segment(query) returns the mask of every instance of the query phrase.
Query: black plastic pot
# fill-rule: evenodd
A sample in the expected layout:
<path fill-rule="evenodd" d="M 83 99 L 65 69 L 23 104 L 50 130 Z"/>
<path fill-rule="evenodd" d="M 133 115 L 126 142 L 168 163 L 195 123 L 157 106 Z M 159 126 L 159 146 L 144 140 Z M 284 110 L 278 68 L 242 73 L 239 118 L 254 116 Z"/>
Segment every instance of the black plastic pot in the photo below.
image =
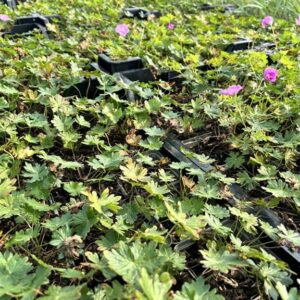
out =
<path fill-rule="evenodd" d="M 137 69 L 121 72 L 119 73 L 121 74 L 125 77 L 131 81 L 133 81 L 146 82 L 144 83 L 161 80 L 167 82 L 174 82 L 177 84 L 181 84 L 183 80 L 183 79 L 178 76 L 181 74 L 175 71 L 166 71 L 155 77 L 149 68 L 143 68 L 141 69 Z"/>
<path fill-rule="evenodd" d="M 8 6 L 12 9 L 15 9 L 16 8 L 17 2 L 16 0 L 3 0 L 3 4 L 4 4 Z"/>
<path fill-rule="evenodd" d="M 89 79 L 83 79 L 78 83 L 70 87 L 62 93 L 63 98 L 64 97 L 68 97 L 77 96 L 81 98 L 86 97 L 90 99 L 94 99 L 101 94 L 101 92 L 98 88 L 99 84 L 98 80 L 95 78 L 91 78 Z"/>
<path fill-rule="evenodd" d="M 122 75 L 131 81 L 136 81 L 148 83 L 147 82 L 155 81 L 155 78 L 153 74 L 149 68 L 143 68 L 141 69 L 137 69 L 126 71 L 120 72 Z"/>
<path fill-rule="evenodd" d="M 74 97 L 76 96 L 80 98 L 84 98 L 85 97 L 89 99 L 94 99 L 98 97 L 100 95 L 104 93 L 103 90 L 101 90 L 98 79 L 96 77 L 92 77 L 90 78 L 82 78 L 81 81 L 71 86 L 62 92 L 62 96 L 65 97 Z M 128 97 L 127 92 L 123 89 L 120 90 L 115 93 L 122 99 L 128 99 Z"/>
<path fill-rule="evenodd" d="M 224 12 L 229 11 L 233 11 L 237 8 L 236 6 L 232 4 L 218 5 L 207 4 L 203 4 L 200 8 L 201 11 L 220 10 L 218 11 Z"/>
<path fill-rule="evenodd" d="M 171 137 L 167 139 L 166 139 L 164 143 L 162 148 L 169 157 L 176 161 L 181 162 L 185 162 L 190 164 L 195 167 L 199 168 L 205 172 L 211 171 L 213 168 L 209 165 L 205 164 L 201 164 L 197 159 L 187 157 L 181 150 L 181 149 L 186 148 L 183 143 L 176 139 L 172 137 Z"/>
<path fill-rule="evenodd" d="M 41 31 L 44 35 L 46 35 L 48 34 L 46 28 L 41 25 L 37 24 L 25 24 L 23 25 L 14 25 L 9 32 L 4 33 L 4 35 L 8 35 L 25 34 L 30 34 L 33 30 L 37 29 Z"/>
<path fill-rule="evenodd" d="M 266 42 L 254 47 L 254 50 L 259 51 L 264 51 L 266 53 L 269 65 L 275 63 L 272 58 L 271 56 L 274 54 L 276 46 L 274 43 Z"/>
<path fill-rule="evenodd" d="M 37 29 L 38 30 L 47 38 L 49 38 L 49 33 L 47 29 L 43 26 L 39 24 L 25 24 L 23 25 L 14 25 L 9 32 L 6 32 L 2 34 L 2 36 L 17 35 L 21 35 L 19 34 L 25 35 L 29 35 L 31 34 L 33 30 Z"/>
<path fill-rule="evenodd" d="M 253 41 L 248 39 L 242 39 L 226 46 L 226 51 L 231 53 L 231 52 L 247 50 L 252 49 L 256 51 L 263 51 L 268 55 L 272 55 L 276 46 L 274 43 L 266 42 L 262 43 L 258 45 L 254 45 Z"/>
<path fill-rule="evenodd" d="M 166 72 L 162 72 L 158 77 L 158 80 L 160 80 L 168 82 L 173 82 L 178 86 L 182 85 L 182 84 L 184 80 L 181 76 L 180 78 L 180 73 L 179 73 L 175 71 L 164 71 Z"/>
<path fill-rule="evenodd" d="M 162 16 L 161 12 L 157 10 L 153 11 L 151 11 L 138 7 L 132 7 L 128 8 L 124 8 L 122 12 L 122 16 L 120 17 L 127 18 L 133 18 L 135 17 L 141 20 L 146 20 L 151 16 L 155 16 L 153 17 L 158 18 Z"/>
<path fill-rule="evenodd" d="M 33 32 L 32 31 L 36 29 L 40 31 L 46 38 L 50 38 L 51 36 L 50 32 L 47 29 L 47 24 L 60 19 L 59 15 L 44 16 L 38 15 L 31 15 L 33 16 L 20 17 L 16 19 L 14 24 L 9 32 L 6 32 L 2 34 L 2 36 L 11 35 L 17 35 L 22 34 L 29 35 Z"/>
<path fill-rule="evenodd" d="M 211 70 L 215 69 L 214 68 L 213 66 L 206 64 L 200 66 L 199 67 L 198 65 L 197 70 L 204 72 Z"/>
<path fill-rule="evenodd" d="M 261 43 L 261 44 L 254 47 L 255 50 L 260 51 L 274 50 L 276 48 L 276 44 L 275 43 L 265 42 L 263 43 Z"/>
<path fill-rule="evenodd" d="M 137 57 L 133 57 L 126 60 L 117 61 L 111 60 L 108 56 L 104 54 L 100 54 L 98 57 L 98 68 L 107 73 L 111 74 L 123 72 L 132 70 L 141 69 L 144 67 L 141 58 Z"/>
<path fill-rule="evenodd" d="M 124 81 L 128 85 L 135 81 L 142 82 L 146 83 L 151 82 L 158 80 L 162 80 L 168 82 L 175 82 L 176 85 L 180 85 L 182 83 L 183 79 L 179 77 L 180 73 L 173 71 L 166 71 L 157 76 L 155 76 L 149 68 L 144 68 L 141 58 L 137 57 L 133 57 L 126 60 L 120 61 L 114 61 L 109 58 L 106 54 L 99 54 L 97 63 L 92 63 L 91 66 L 93 70 L 98 70 L 112 75 L 116 73 L 120 80 Z M 131 91 L 124 92 L 130 102 L 135 100 L 135 94 Z"/>
<path fill-rule="evenodd" d="M 125 77 L 132 81 L 147 82 L 158 80 L 164 80 L 162 81 L 181 83 L 182 79 L 179 77 L 179 73 L 175 71 L 165 71 L 156 77 L 153 74 L 149 68 L 144 68 L 143 60 L 139 57 L 133 57 L 126 60 L 116 61 L 112 60 L 105 54 L 100 54 L 98 57 L 98 62 L 91 64 L 92 69 L 96 70 L 100 70 L 112 75 L 113 74 L 120 73 Z"/>
<path fill-rule="evenodd" d="M 225 51 L 229 53 L 231 53 L 237 51 L 247 50 L 252 48 L 253 46 L 253 41 L 248 39 L 243 39 L 239 40 L 226 46 Z"/>
<path fill-rule="evenodd" d="M 37 14 L 33 14 L 32 16 L 28 16 L 20 17 L 15 20 L 15 25 L 34 24 L 39 24 L 45 27 L 48 25 L 46 24 L 52 23 L 61 19 L 61 16 L 59 15 L 48 15 L 44 16 Z"/>

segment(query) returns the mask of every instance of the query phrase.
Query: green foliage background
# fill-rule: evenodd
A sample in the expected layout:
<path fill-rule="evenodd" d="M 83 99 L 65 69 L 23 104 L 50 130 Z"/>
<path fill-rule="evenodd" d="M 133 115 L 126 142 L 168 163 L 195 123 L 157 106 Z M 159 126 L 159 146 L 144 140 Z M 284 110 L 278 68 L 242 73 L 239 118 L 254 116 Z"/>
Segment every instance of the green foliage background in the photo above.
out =
<path fill-rule="evenodd" d="M 298 231 L 300 196 L 299 158 L 300 130 L 299 27 L 291 20 L 275 18 L 273 28 L 261 29 L 261 17 L 256 14 L 244 15 L 239 13 L 199 12 L 200 3 L 187 1 L 97 1 L 93 0 L 24 1 L 15 12 L 1 4 L 1 11 L 12 19 L 36 12 L 46 15 L 60 13 L 63 22 L 48 26 L 54 39 L 47 39 L 38 32 L 26 37 L 1 37 L 0 71 L 0 299 L 188 299 L 249 299 L 254 296 L 264 299 L 298 299 L 297 280 L 287 264 L 274 256 L 268 244 L 261 243 L 260 236 L 264 233 L 271 237 L 277 246 L 284 245 L 297 252 L 300 246 Z M 130 56 L 140 56 L 155 74 L 167 69 L 179 71 L 183 82 L 182 86 L 164 82 L 126 84 L 114 76 L 91 70 L 90 64 L 103 50 L 114 59 L 124 59 Z M 200 143 L 184 151 L 186 155 L 210 166 L 207 173 L 185 162 L 172 162 L 156 152 L 169 134 L 174 134 L 181 140 L 200 136 Z M 270 63 L 266 53 L 257 49 L 231 54 L 224 51 L 224 46 L 242 37 L 250 38 L 257 44 L 267 41 L 277 44 Z M 83 97 L 64 97 L 62 92 L 84 78 L 97 78 L 102 93 L 94 99 Z M 158 20 L 119 19 L 122 7 L 142 4 L 150 9 L 160 9 L 164 15 Z M 259 219 L 254 209 L 261 206 L 274 209 L 278 215 L 285 210 L 291 219 L 276 228 Z M 231 205 L 233 197 L 228 188 L 234 183 L 240 184 L 252 197 L 248 199 L 235 199 L 236 206 Z M 273 85 L 264 81 L 263 70 L 268 64 L 279 69 L 279 80 Z M 243 84 L 244 90 L 236 97 L 221 96 L 219 91 L 233 84 Z M 130 32 L 126 38 L 119 37 L 114 29 L 120 21 L 128 24 Z M 136 101 L 127 101 L 119 92 L 124 90 L 136 93 Z M 208 72 L 199 71 L 197 67 L 206 64 L 212 67 Z M 1 30 L 5 31 L 12 25 L 1 23 Z M 169 22 L 174 22 L 174 30 L 166 29 Z"/>

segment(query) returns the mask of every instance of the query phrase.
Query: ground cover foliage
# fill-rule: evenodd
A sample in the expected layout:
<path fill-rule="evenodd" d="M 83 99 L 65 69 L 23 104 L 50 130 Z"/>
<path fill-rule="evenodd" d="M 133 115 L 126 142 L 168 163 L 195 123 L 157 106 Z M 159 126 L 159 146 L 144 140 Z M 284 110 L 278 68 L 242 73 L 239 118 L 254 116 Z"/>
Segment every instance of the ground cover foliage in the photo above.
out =
<path fill-rule="evenodd" d="M 45 15 L 61 14 L 61 22 L 47 25 L 54 38 L 48 39 L 37 31 L 28 36 L 0 37 L 0 251 L 0 299 L 146 299 L 151 300 L 178 299 L 299 299 L 297 274 L 283 257 L 276 257 L 271 250 L 284 246 L 297 253 L 299 248 L 300 166 L 299 146 L 300 142 L 300 83 L 299 70 L 300 28 L 293 21 L 274 18 L 273 23 L 263 29 L 261 17 L 240 15 L 233 12 L 210 11 L 200 12 L 198 2 L 191 5 L 184 1 L 149 1 L 37 0 L 21 3 L 14 12 L 1 4 L 1 13 L 8 15 L 11 21 L 1 23 L 1 31 L 7 31 L 16 17 L 29 15 L 35 12 Z M 90 64 L 103 52 L 117 60 L 139 55 L 155 75 L 165 69 L 180 72 L 181 82 L 125 83 L 118 78 L 90 68 Z M 172 160 L 161 150 L 166 137 L 172 135 L 186 144 L 185 155 L 212 167 L 206 172 L 186 162 Z M 63 92 L 84 78 L 97 78 L 101 92 L 94 100 L 84 97 L 64 97 Z M 240 38 L 250 38 L 256 43 L 273 42 L 277 48 L 270 54 L 256 49 L 231 53 L 224 51 L 226 46 Z M 120 19 L 122 9 L 133 4 L 142 5 L 149 9 L 160 9 L 162 18 L 146 20 Z M 275 228 L 248 209 L 254 207 L 269 207 L 283 221 Z M 249 195 L 246 199 L 235 198 L 229 188 L 233 183 L 240 184 Z M 263 73 L 267 67 L 275 68 L 278 73 L 275 81 L 271 83 Z M 122 23 L 128 26 L 129 32 L 124 38 L 114 31 L 116 26 Z M 233 85 L 241 85 L 238 95 L 224 95 L 224 90 Z M 121 96 L 124 89 L 136 95 L 134 102 Z M 261 238 L 265 233 L 275 241 L 271 245 Z"/>

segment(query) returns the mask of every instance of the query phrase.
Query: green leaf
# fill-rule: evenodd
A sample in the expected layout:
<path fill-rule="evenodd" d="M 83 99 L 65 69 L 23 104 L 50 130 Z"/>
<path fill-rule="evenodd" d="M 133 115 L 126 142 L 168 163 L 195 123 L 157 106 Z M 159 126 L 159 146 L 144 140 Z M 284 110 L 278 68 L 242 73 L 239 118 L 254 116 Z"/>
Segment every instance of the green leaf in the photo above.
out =
<path fill-rule="evenodd" d="M 164 203 L 168 211 L 168 216 L 171 221 L 175 224 L 176 224 L 184 230 L 186 235 L 190 235 L 194 238 L 199 238 L 200 231 L 199 229 L 203 228 L 206 226 L 207 222 L 205 218 L 205 216 L 193 216 L 190 218 L 187 217 L 187 214 L 183 213 L 181 205 L 179 204 L 177 210 L 171 205 L 167 202 Z"/>
<path fill-rule="evenodd" d="M 293 244 L 294 246 L 299 247 L 300 247 L 300 236 L 298 232 L 288 229 L 287 230 L 283 224 L 280 224 L 277 228 L 281 231 L 278 233 L 279 237 Z"/>
<path fill-rule="evenodd" d="M 96 158 L 87 163 L 95 170 L 101 169 L 106 170 L 111 170 L 118 169 L 120 165 L 123 160 L 123 158 L 119 153 L 115 152 L 107 152 L 107 153 L 96 155 Z"/>
<path fill-rule="evenodd" d="M 141 146 L 147 149 L 152 150 L 158 150 L 162 147 L 163 143 L 160 139 L 159 137 L 155 136 L 151 136 L 144 140 L 140 141 L 139 144 Z"/>
<path fill-rule="evenodd" d="M 285 181 L 289 183 L 296 189 L 300 189 L 300 174 L 295 174 L 289 171 L 287 172 L 282 172 L 281 171 L 280 176 L 285 179 Z"/>
<path fill-rule="evenodd" d="M 50 161 L 56 165 L 54 166 L 56 166 L 61 169 L 70 169 L 75 170 L 82 167 L 83 166 L 81 163 L 74 161 L 67 161 L 63 159 L 59 156 L 53 155 L 49 155 L 45 152 L 43 150 L 39 156 L 39 157 L 47 161 Z"/>
<path fill-rule="evenodd" d="M 165 238 L 164 236 L 167 232 L 167 230 L 161 231 L 160 232 L 157 228 L 157 226 L 153 226 L 149 228 L 144 229 L 146 230 L 144 231 L 139 233 L 138 236 L 146 240 L 150 240 L 155 241 L 155 242 L 164 244 L 165 242 Z"/>
<path fill-rule="evenodd" d="M 112 103 L 106 103 L 103 108 L 102 113 L 111 120 L 114 124 L 118 122 L 123 115 L 122 109 L 118 108 Z"/>
<path fill-rule="evenodd" d="M 277 170 L 276 166 L 262 166 L 258 169 L 259 175 L 255 176 L 254 179 L 259 181 L 275 179 L 276 178 Z"/>
<path fill-rule="evenodd" d="M 150 275 L 155 274 L 159 274 L 168 270 L 182 270 L 184 267 L 184 259 L 182 255 L 174 252 L 167 246 L 161 246 L 161 248 L 156 249 L 156 243 L 152 242 L 143 245 L 139 240 L 131 244 L 127 244 L 122 241 L 118 243 L 118 248 L 110 251 L 106 250 L 104 252 L 104 257 L 106 258 L 109 268 L 117 274 L 123 277 L 126 282 L 132 283 L 136 283 L 141 275 L 143 267 Z"/>
<path fill-rule="evenodd" d="M 289 187 L 288 186 L 285 182 L 279 179 L 280 180 L 275 180 L 269 181 L 267 187 L 261 187 L 265 190 L 273 195 L 273 196 L 278 197 L 287 198 L 292 196 L 293 194 Z"/>
<path fill-rule="evenodd" d="M 234 252 L 230 253 L 227 249 L 222 248 L 218 250 L 216 248 L 216 243 L 212 242 L 208 250 L 202 250 L 200 251 L 203 257 L 203 261 L 202 259 L 201 262 L 206 268 L 209 268 L 215 271 L 219 271 L 223 273 L 227 273 L 233 268 L 244 266 L 247 266 L 247 262 L 240 258 L 238 253 Z"/>
<path fill-rule="evenodd" d="M 85 275 L 85 273 L 74 269 L 67 269 L 62 272 L 61 271 L 61 275 L 63 278 L 76 279 L 83 279 Z"/>
<path fill-rule="evenodd" d="M 37 268 L 36 272 L 33 272 L 33 268 L 32 264 L 28 262 L 28 258 L 25 258 L 17 254 L 13 254 L 8 252 L 3 252 L 5 253 L 0 253 L 0 298 L 9 299 L 11 297 L 18 298 L 27 295 L 31 300 L 35 295 L 35 291 L 39 288 L 44 284 L 48 284 L 48 277 L 51 271 L 41 267 Z"/>
<path fill-rule="evenodd" d="M 207 203 L 205 205 L 205 212 L 216 217 L 220 219 L 227 218 L 230 216 L 229 210 L 219 205 L 211 205 Z"/>
<path fill-rule="evenodd" d="M 282 282 L 277 282 L 276 284 L 276 288 L 282 300 L 299 300 L 300 298 L 300 294 L 299 290 L 295 287 L 292 288 L 288 291 L 286 286 L 281 283 Z"/>
<path fill-rule="evenodd" d="M 147 183 L 144 187 L 145 190 L 150 194 L 154 196 L 161 196 L 170 192 L 170 191 L 166 185 L 160 186 L 159 187 L 158 183 L 152 180 L 151 180 L 147 182 Z"/>
<path fill-rule="evenodd" d="M 266 294 L 270 296 L 273 299 L 278 299 L 278 293 L 275 287 L 275 285 L 279 282 L 285 285 L 285 286 L 289 286 L 293 281 L 290 277 L 290 275 L 287 271 L 279 269 L 276 265 L 262 262 L 260 264 L 256 265 L 253 266 L 255 270 L 259 273 L 259 276 L 263 279 L 264 283 L 264 287 Z"/>
<path fill-rule="evenodd" d="M 183 162 L 172 162 L 170 165 L 170 167 L 176 170 L 181 170 L 189 168 L 192 168 L 192 164 L 190 163 L 185 162 L 181 161 Z"/>
<path fill-rule="evenodd" d="M 76 118 L 76 122 L 77 120 L 78 124 L 84 127 L 88 127 L 88 128 L 90 127 L 90 123 L 86 120 L 85 119 L 82 115 L 77 115 Z"/>
<path fill-rule="evenodd" d="M 143 267 L 147 269 L 148 272 L 153 273 L 156 268 L 157 270 L 159 260 L 156 253 L 156 243 L 143 244 L 136 242 L 130 246 L 121 241 L 117 250 L 114 249 L 110 251 L 104 251 L 104 255 L 108 262 L 108 264 L 111 270 L 123 277 L 124 280 L 132 283 L 136 281 L 140 275 L 141 270 Z"/>
<path fill-rule="evenodd" d="M 192 193 L 192 194 L 201 198 L 210 199 L 221 199 L 221 196 L 219 192 L 218 186 L 215 184 L 210 184 L 206 182 L 201 182 L 203 183 L 198 183 L 195 187 L 193 192 Z"/>
<path fill-rule="evenodd" d="M 0 94 L 6 95 L 7 96 L 14 95 L 18 95 L 19 93 L 19 91 L 13 87 L 6 85 L 0 84 Z"/>
<path fill-rule="evenodd" d="M 157 274 L 154 275 L 154 277 L 150 277 L 144 267 L 141 271 L 141 277 L 138 281 L 142 291 L 142 296 L 139 292 L 138 295 L 138 299 L 145 300 L 163 300 L 167 299 L 167 295 L 172 285 L 172 280 L 169 275 L 168 273 L 165 273 L 160 276 Z"/>
<path fill-rule="evenodd" d="M 80 195 L 84 190 L 85 189 L 82 182 L 75 182 L 71 181 L 71 182 L 64 183 L 64 188 L 70 195 L 74 197 Z"/>
<path fill-rule="evenodd" d="M 152 136 L 162 137 L 165 133 L 166 132 L 162 129 L 155 126 L 154 127 L 148 128 L 144 128 L 144 132 L 145 131 L 147 135 Z"/>
<path fill-rule="evenodd" d="M 16 188 L 15 185 L 16 181 L 15 179 L 11 179 L 7 178 L 8 179 L 0 179 L 0 199 L 4 199 L 12 192 L 17 189 Z"/>
<path fill-rule="evenodd" d="M 24 169 L 25 169 L 22 174 L 25 178 L 27 178 L 26 182 L 27 182 L 26 188 L 29 194 L 37 198 L 38 199 L 43 199 L 48 197 L 53 186 L 56 181 L 56 177 L 51 173 L 45 164 L 41 165 L 37 163 L 33 165 L 28 163 L 25 163 L 25 165 Z"/>
<path fill-rule="evenodd" d="M 64 300 L 68 299 L 77 300 L 82 299 L 81 292 L 82 286 L 78 285 L 79 286 L 69 286 L 63 287 L 52 285 L 45 291 L 45 295 L 41 297 L 39 297 L 39 299 L 44 300 Z"/>
<path fill-rule="evenodd" d="M 22 175 L 26 178 L 27 178 L 27 182 L 32 183 L 36 182 L 41 181 L 49 175 L 49 170 L 46 166 L 45 164 L 41 165 L 37 163 L 35 164 L 25 163 L 24 170 L 25 170 Z"/>
<path fill-rule="evenodd" d="M 148 172 L 147 169 L 143 168 L 142 166 L 138 165 L 131 159 L 129 159 L 126 165 L 127 166 L 121 166 L 120 169 L 122 170 L 123 176 L 120 178 L 127 181 L 140 182 L 144 182 L 148 180 L 148 177 L 146 176 Z"/>
<path fill-rule="evenodd" d="M 82 194 L 86 195 L 91 204 L 89 205 L 94 208 L 98 213 L 103 214 L 105 213 L 105 210 L 109 210 L 115 212 L 117 212 L 121 208 L 118 204 L 121 198 L 120 196 L 116 196 L 111 194 L 109 194 L 109 190 L 107 187 L 101 194 L 100 198 L 98 198 L 97 193 L 94 191 L 90 193 L 91 192 L 82 192 Z"/>
<path fill-rule="evenodd" d="M 235 152 L 230 152 L 229 157 L 226 158 L 226 161 L 225 161 L 228 168 L 238 168 L 242 166 L 245 162 L 245 160 L 243 156 Z"/>
<path fill-rule="evenodd" d="M 37 226 L 33 228 L 27 228 L 29 229 L 17 231 L 14 235 L 5 245 L 6 248 L 8 248 L 14 245 L 23 245 L 30 241 L 31 239 L 36 238 L 39 234 L 40 227 L 38 226 Z"/>
<path fill-rule="evenodd" d="M 235 207 L 231 207 L 230 210 L 231 213 L 239 218 L 239 220 L 243 228 L 246 232 L 252 233 L 256 233 L 256 226 L 258 226 L 258 221 L 257 217 L 252 214 L 242 211 L 239 209 Z"/>
<path fill-rule="evenodd" d="M 196 280 L 191 282 L 192 283 L 187 283 L 187 282 L 183 284 L 181 291 L 176 292 L 174 296 L 174 300 L 225 300 L 224 296 L 218 295 L 216 293 L 216 289 L 211 289 L 211 287 L 205 283 L 204 279 L 202 277 L 198 277 Z"/>

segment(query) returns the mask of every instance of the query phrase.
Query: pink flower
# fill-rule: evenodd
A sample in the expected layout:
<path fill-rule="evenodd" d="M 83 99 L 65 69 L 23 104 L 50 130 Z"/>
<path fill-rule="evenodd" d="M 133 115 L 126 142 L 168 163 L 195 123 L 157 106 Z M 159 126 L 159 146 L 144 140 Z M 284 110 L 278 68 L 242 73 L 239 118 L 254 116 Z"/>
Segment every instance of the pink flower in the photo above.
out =
<path fill-rule="evenodd" d="M 278 74 L 278 70 L 277 70 L 274 68 L 269 67 L 264 70 L 264 79 L 267 81 L 272 82 L 276 82 Z"/>
<path fill-rule="evenodd" d="M 300 14 L 297 19 L 294 21 L 296 21 L 296 25 L 299 26 L 300 26 Z"/>
<path fill-rule="evenodd" d="M 220 93 L 222 95 L 234 96 L 238 94 L 238 92 L 242 90 L 244 88 L 240 85 L 234 85 L 230 86 L 226 89 L 221 90 Z"/>
<path fill-rule="evenodd" d="M 173 23 L 169 23 L 168 25 L 168 29 L 171 30 L 175 29 L 174 28 L 174 24 Z"/>
<path fill-rule="evenodd" d="M 0 20 L 4 22 L 6 22 L 10 20 L 9 16 L 8 16 L 4 14 L 0 14 Z"/>
<path fill-rule="evenodd" d="M 128 25 L 124 24 L 118 24 L 115 29 L 115 32 L 119 34 L 120 36 L 125 37 L 129 32 L 129 30 Z"/>
<path fill-rule="evenodd" d="M 266 16 L 262 21 L 262 27 L 265 28 L 268 26 L 272 25 L 274 20 L 273 19 L 271 16 Z"/>

